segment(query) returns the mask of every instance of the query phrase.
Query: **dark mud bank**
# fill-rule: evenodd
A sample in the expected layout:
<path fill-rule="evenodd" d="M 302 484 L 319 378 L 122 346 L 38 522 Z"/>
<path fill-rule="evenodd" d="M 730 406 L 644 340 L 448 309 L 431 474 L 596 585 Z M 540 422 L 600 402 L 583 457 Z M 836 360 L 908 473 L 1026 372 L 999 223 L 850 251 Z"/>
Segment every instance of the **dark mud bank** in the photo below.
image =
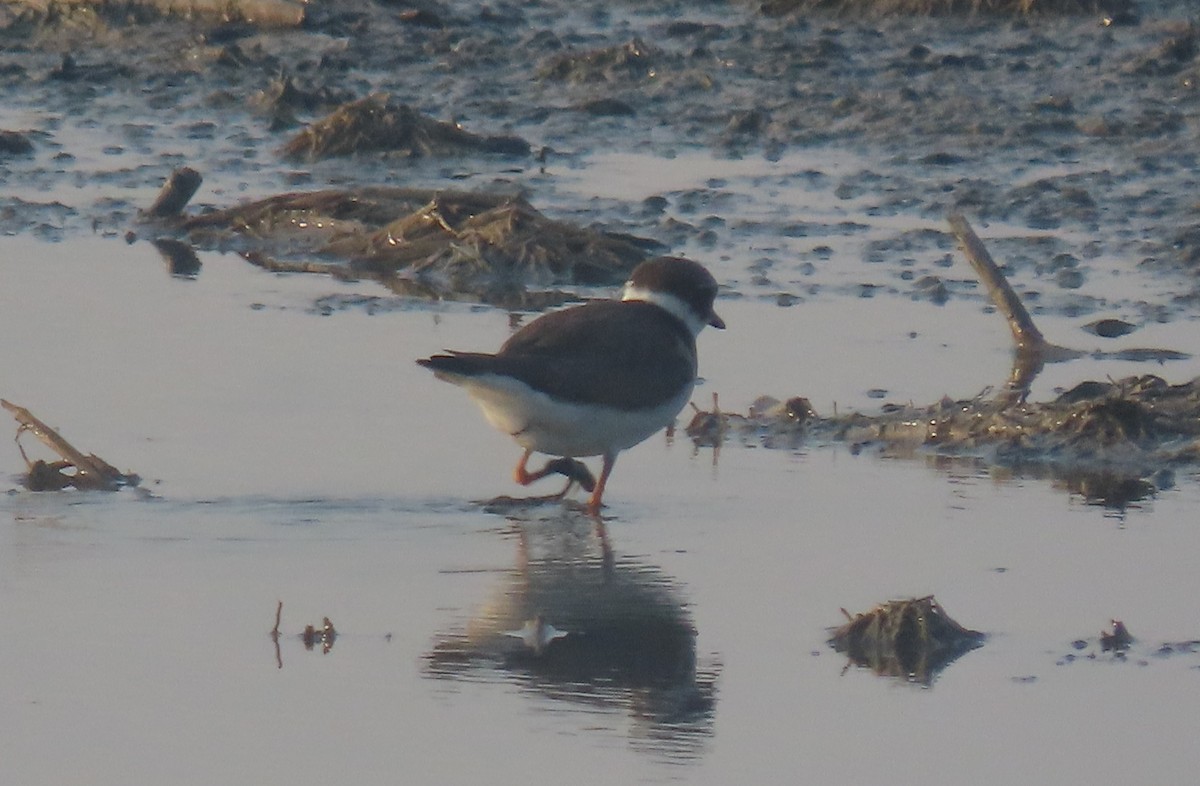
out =
<path fill-rule="evenodd" d="M 866 167 L 825 183 L 831 199 L 860 202 L 863 213 L 941 220 L 951 209 L 1029 229 L 1091 235 L 1090 253 L 1192 274 L 1200 264 L 1200 219 L 1195 208 L 1200 35 L 1184 2 L 1145 0 L 1123 16 L 1077 4 L 1078 13 L 890 15 L 853 19 L 795 4 L 608 4 L 309 3 L 294 24 L 277 24 L 258 7 L 298 4 L 223 3 L 241 14 L 154 14 L 149 3 L 62 3 L 57 13 L 35 13 L 46 4 L 19 2 L 0 5 L 0 93 L 9 109 L 2 122 L 30 142 L 33 151 L 0 156 L 7 184 L 2 228 L 57 236 L 73 230 L 121 229 L 134 213 L 125 191 L 156 186 L 171 168 L 185 162 L 223 180 L 217 187 L 268 194 L 299 183 L 411 181 L 406 184 L 435 188 L 472 173 L 532 187 L 538 202 L 555 187 L 522 145 L 562 163 L 599 150 L 626 149 L 669 155 L 683 147 L 703 147 L 721 156 L 780 156 L 793 149 L 835 147 L 862 152 Z M 486 139 L 519 140 L 499 147 L 513 156 L 506 164 L 480 163 L 478 153 L 416 168 L 410 157 L 374 152 L 335 162 L 286 161 L 285 143 L 339 106 L 383 92 L 428 118 L 460 124 Z M 751 224 L 726 214 L 724 224 L 702 227 L 680 213 L 682 195 L 665 194 L 665 210 L 645 210 L 642 205 L 589 206 L 590 217 L 680 244 L 715 231 L 710 248 L 738 247 L 749 237 L 776 236 L 803 215 Z M 44 193 L 80 181 L 108 183 L 110 194 L 46 200 Z M 78 131 L 104 140 L 99 160 L 86 160 L 76 151 Z M 723 189 L 713 182 L 702 201 L 716 203 Z M 584 206 L 554 200 L 564 215 Z"/>

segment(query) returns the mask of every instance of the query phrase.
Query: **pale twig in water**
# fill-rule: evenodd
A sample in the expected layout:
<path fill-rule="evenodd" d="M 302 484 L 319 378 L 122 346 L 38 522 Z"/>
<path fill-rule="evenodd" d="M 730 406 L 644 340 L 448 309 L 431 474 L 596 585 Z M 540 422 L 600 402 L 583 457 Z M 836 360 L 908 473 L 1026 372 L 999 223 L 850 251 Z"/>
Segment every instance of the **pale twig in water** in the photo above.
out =
<path fill-rule="evenodd" d="M 27 485 L 33 490 L 52 488 L 59 490 L 69 485 L 82 489 L 115 490 L 124 486 L 137 486 L 141 479 L 135 474 L 124 474 L 94 454 L 85 455 L 25 408 L 0 398 L 0 405 L 11 413 L 19 424 L 16 438 L 22 455 L 28 466 Z M 51 464 L 44 462 L 30 462 L 18 439 L 26 431 L 32 433 L 49 448 L 61 457 L 62 461 Z M 54 483 L 42 485 L 33 481 L 45 482 L 43 467 L 48 467 L 58 476 Z M 68 475 L 61 471 L 73 467 L 77 472 L 73 475 Z"/>

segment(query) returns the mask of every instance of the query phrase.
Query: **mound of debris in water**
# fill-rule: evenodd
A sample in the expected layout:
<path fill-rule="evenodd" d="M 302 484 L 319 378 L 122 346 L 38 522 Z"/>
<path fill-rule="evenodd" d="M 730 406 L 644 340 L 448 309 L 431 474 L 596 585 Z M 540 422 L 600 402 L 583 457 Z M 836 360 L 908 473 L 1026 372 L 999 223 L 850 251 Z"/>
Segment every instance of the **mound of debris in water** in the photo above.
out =
<path fill-rule="evenodd" d="M 843 609 L 848 621 L 834 631 L 828 643 L 837 651 L 846 654 L 851 664 L 870 669 L 879 675 L 900 678 L 923 685 L 930 685 L 939 672 L 965 653 L 982 645 L 985 634 L 965 628 L 950 617 L 931 595 L 923 598 L 887 601 L 866 612 L 852 616 Z"/>
<path fill-rule="evenodd" d="M 285 144 L 282 153 L 290 159 L 313 161 L 334 157 L 376 152 L 383 152 L 404 158 L 435 157 L 482 153 L 516 156 L 529 156 L 530 143 L 516 136 L 490 136 L 474 134 L 452 123 L 441 122 L 422 114 L 410 106 L 396 102 L 386 94 L 375 94 L 342 105 L 329 115 L 313 123 Z"/>
<path fill-rule="evenodd" d="M 1074 490 L 1095 501 L 1117 505 L 1149 496 L 1174 467 L 1200 464 L 1200 378 L 1173 386 L 1158 376 L 1147 375 L 1115 381 L 1084 382 L 1050 401 L 1038 403 L 1000 399 L 943 400 L 925 407 L 906 405 L 887 406 L 879 414 L 854 413 L 821 417 L 806 399 L 796 397 L 784 402 L 769 398 L 759 399 L 746 415 L 714 411 L 697 411 L 686 431 L 697 445 L 715 445 L 728 438 L 766 446 L 793 448 L 803 440 L 848 442 L 856 452 L 872 446 L 906 452 L 922 449 L 936 455 L 973 456 L 995 465 L 1068 479 Z"/>
<path fill-rule="evenodd" d="M 1027 400 L 1031 384 L 1047 362 L 1067 362 L 1086 353 L 1047 342 L 991 255 L 962 215 L 951 215 L 948 222 L 999 313 L 1004 314 L 1014 341 L 1013 364 L 1008 385 L 995 396 L 956 401 L 948 398 L 928 406 L 889 405 L 878 414 L 853 413 L 822 418 L 807 399 L 798 396 L 783 402 L 767 397 L 759 398 L 746 416 L 721 412 L 714 394 L 713 411 L 698 410 L 686 430 L 697 446 L 717 446 L 730 437 L 771 447 L 793 448 L 805 438 L 849 443 L 856 452 L 874 444 L 893 454 L 912 454 L 922 449 L 935 456 L 973 457 L 992 466 L 1004 466 L 1028 474 L 1066 480 L 1067 489 L 1108 507 L 1121 508 L 1172 484 L 1172 466 L 1200 464 L 1200 378 L 1174 386 L 1157 376 L 1147 375 L 1112 382 L 1083 382 L 1050 402 L 1032 403 Z M 1188 354 L 1165 349 L 1135 349 L 1111 354 L 1138 361 L 1180 359 Z"/>
<path fill-rule="evenodd" d="M 146 216 L 184 234 L 188 242 L 201 249 L 237 250 L 252 262 L 273 270 L 326 273 L 344 278 L 375 278 L 400 294 L 432 298 L 478 301 L 509 308 L 541 308 L 578 298 L 557 287 L 606 286 L 621 284 L 632 269 L 658 249 L 658 243 L 638 237 L 586 228 L 547 218 L 520 196 L 391 187 L 360 188 L 284 194 L 222 210 L 176 219 L 152 208 Z"/>

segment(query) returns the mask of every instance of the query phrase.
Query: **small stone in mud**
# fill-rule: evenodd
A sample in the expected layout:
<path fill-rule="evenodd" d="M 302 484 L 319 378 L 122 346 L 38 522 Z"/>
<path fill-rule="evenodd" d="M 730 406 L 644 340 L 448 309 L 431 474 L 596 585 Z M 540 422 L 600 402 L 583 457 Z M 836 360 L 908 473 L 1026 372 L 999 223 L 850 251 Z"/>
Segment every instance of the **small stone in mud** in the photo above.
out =
<path fill-rule="evenodd" d="M 915 282 L 913 289 L 914 297 L 927 299 L 938 305 L 944 305 L 949 299 L 950 295 L 948 287 L 939 276 L 924 276 Z"/>
<path fill-rule="evenodd" d="M 1096 322 L 1091 322 L 1084 325 L 1084 330 L 1095 336 L 1102 338 L 1115 338 L 1129 334 L 1138 328 L 1138 325 L 1126 322 L 1122 319 L 1097 319 Z"/>
<path fill-rule="evenodd" d="M 1086 332 L 1105 338 L 1114 338 L 1123 336 L 1136 330 L 1137 326 L 1119 319 L 1112 318 L 1106 319 L 1096 320 L 1081 327 Z"/>
<path fill-rule="evenodd" d="M 0 130 L 0 156 L 23 155 L 31 154 L 34 150 L 33 145 L 26 135 L 14 131 Z"/>

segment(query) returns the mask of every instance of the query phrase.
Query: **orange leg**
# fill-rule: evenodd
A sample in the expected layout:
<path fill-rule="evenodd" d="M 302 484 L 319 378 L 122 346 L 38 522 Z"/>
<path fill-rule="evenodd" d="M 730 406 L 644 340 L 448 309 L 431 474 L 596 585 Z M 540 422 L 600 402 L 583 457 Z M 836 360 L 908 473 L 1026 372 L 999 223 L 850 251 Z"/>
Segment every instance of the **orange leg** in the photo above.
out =
<path fill-rule="evenodd" d="M 544 470 L 542 474 L 534 473 L 529 473 L 526 467 L 533 450 L 525 450 L 514 471 L 514 481 L 523 486 L 528 485 L 544 476 Z"/>
<path fill-rule="evenodd" d="M 609 476 L 615 464 L 616 457 L 616 453 L 610 453 L 603 456 L 602 470 L 588 504 L 588 511 L 591 516 L 599 516 L 600 510 L 602 506 L 602 496 Z"/>
<path fill-rule="evenodd" d="M 552 474 L 559 474 L 559 462 L 553 461 L 549 462 L 540 470 L 533 472 L 527 471 L 527 463 L 533 451 L 526 449 L 514 471 L 514 480 L 523 487 Z M 568 477 L 569 482 L 573 480 L 569 475 Z"/>

